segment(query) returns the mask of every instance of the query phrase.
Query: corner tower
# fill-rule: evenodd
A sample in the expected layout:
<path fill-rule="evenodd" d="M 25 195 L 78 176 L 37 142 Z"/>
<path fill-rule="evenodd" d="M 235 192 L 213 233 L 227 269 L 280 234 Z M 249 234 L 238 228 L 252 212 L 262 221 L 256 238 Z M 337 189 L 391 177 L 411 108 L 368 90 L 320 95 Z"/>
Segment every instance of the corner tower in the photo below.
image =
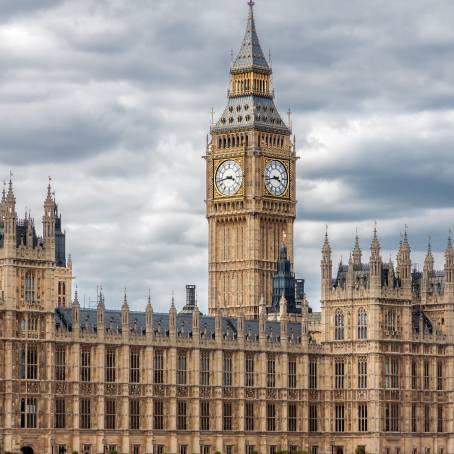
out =
<path fill-rule="evenodd" d="M 207 146 L 206 202 L 209 231 L 209 311 L 214 315 L 220 308 L 226 316 L 258 317 L 261 297 L 268 308 L 272 303 L 272 280 L 279 252 L 280 239 L 285 235 L 287 239 L 288 259 L 293 263 L 293 229 L 296 211 L 295 186 L 295 166 L 296 158 L 290 127 L 284 123 L 274 104 L 274 91 L 272 87 L 272 70 L 262 51 L 256 31 L 253 8 L 254 3 L 250 1 L 246 33 L 240 50 L 230 69 L 230 81 L 227 106 L 219 119 L 211 128 L 211 141 Z"/>

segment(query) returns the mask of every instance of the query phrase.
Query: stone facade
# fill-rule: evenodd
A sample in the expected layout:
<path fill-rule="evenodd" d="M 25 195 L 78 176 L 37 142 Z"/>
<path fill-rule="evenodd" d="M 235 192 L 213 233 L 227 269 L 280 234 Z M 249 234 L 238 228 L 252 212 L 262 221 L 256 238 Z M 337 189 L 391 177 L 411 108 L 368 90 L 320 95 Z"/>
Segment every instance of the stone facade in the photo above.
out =
<path fill-rule="evenodd" d="M 327 234 L 321 252 L 321 313 L 313 313 L 304 297 L 302 281 L 295 280 L 290 264 L 293 259 L 293 223 L 295 212 L 295 155 L 289 129 L 278 116 L 243 120 L 252 124 L 241 129 L 237 110 L 230 129 L 230 106 L 249 97 L 254 106 L 270 103 L 270 70 L 258 45 L 251 7 L 245 41 L 232 70 L 232 95 L 225 113 L 212 129 L 212 140 L 207 149 L 207 209 L 209 228 L 210 316 L 201 315 L 196 304 L 194 286 L 189 286 L 186 304 L 178 314 L 173 299 L 167 314 L 154 313 L 150 300 L 144 312 L 130 312 L 126 294 L 120 311 L 106 309 L 103 293 L 99 291 L 97 309 L 81 309 L 76 291 L 71 303 L 72 264 L 65 251 L 65 237 L 50 185 L 44 202 L 43 235 L 38 237 L 30 214 L 18 220 L 12 182 L 4 192 L 0 209 L 0 453 L 67 453 L 101 454 L 115 449 L 122 454 L 246 454 L 304 450 L 311 454 L 353 454 L 359 446 L 371 454 L 454 454 L 454 251 L 449 237 L 443 271 L 436 271 L 430 247 L 421 273 L 413 269 L 407 233 L 402 237 L 395 264 L 382 262 L 377 231 L 373 234 L 369 260 L 365 264 L 357 237 L 350 260 L 334 273 Z M 282 162 L 289 180 L 278 190 L 285 171 L 277 164 L 266 174 L 269 160 Z M 223 167 L 220 178 L 215 175 L 226 160 L 234 162 Z M 266 188 L 266 175 L 277 185 Z"/>

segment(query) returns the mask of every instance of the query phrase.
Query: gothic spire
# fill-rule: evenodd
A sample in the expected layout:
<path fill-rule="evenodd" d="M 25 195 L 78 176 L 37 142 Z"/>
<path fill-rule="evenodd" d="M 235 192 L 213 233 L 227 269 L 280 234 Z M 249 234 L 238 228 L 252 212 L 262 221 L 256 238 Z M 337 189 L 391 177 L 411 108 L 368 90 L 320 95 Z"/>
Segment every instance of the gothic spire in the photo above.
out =
<path fill-rule="evenodd" d="M 356 232 L 355 241 L 355 243 L 352 255 L 354 264 L 357 265 L 361 264 L 362 254 L 361 248 L 360 248 L 358 232 Z"/>
<path fill-rule="evenodd" d="M 378 257 L 380 253 L 380 243 L 378 238 L 377 227 L 375 224 L 373 238 L 371 244 L 371 257 Z"/>
<path fill-rule="evenodd" d="M 429 235 L 428 243 L 428 247 L 427 252 L 424 263 L 424 269 L 426 269 L 430 271 L 433 271 L 434 262 L 434 258 L 432 252 L 431 242 L 431 238 Z"/>
<path fill-rule="evenodd" d="M 328 232 L 328 226 L 326 226 L 326 229 L 324 241 L 322 249 L 323 258 L 328 257 L 331 255 L 331 248 L 329 243 Z"/>

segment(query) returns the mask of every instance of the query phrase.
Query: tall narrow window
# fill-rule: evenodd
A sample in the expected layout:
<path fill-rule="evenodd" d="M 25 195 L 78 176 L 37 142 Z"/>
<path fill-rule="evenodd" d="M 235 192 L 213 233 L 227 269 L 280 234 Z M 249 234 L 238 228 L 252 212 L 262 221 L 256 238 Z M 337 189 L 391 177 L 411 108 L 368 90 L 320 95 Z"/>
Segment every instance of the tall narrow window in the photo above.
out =
<path fill-rule="evenodd" d="M 276 374 L 276 368 L 275 357 L 273 356 L 269 356 L 267 362 L 267 387 L 270 388 L 274 388 L 276 384 L 276 377 L 275 372 Z"/>
<path fill-rule="evenodd" d="M 37 428 L 37 399 L 33 398 L 22 398 L 20 402 L 20 428 Z"/>
<path fill-rule="evenodd" d="M 65 381 L 66 375 L 65 373 L 66 369 L 66 357 L 65 346 L 61 345 L 60 345 L 56 347 L 55 356 L 55 380 L 58 381 Z"/>
<path fill-rule="evenodd" d="M 154 383 L 157 384 L 163 384 L 164 382 L 164 360 L 163 351 L 161 350 L 155 350 L 154 355 Z"/>
<path fill-rule="evenodd" d="M 187 357 L 186 352 L 181 352 L 181 350 L 178 354 L 178 358 L 177 379 L 177 385 L 186 385 L 187 383 Z"/>
<path fill-rule="evenodd" d="M 418 371 L 417 362 L 416 360 L 412 360 L 411 367 L 411 377 L 412 389 L 415 390 L 418 388 Z"/>
<path fill-rule="evenodd" d="M 439 404 L 437 407 L 437 432 L 441 433 L 444 432 L 444 426 L 443 409 L 443 405 Z"/>
<path fill-rule="evenodd" d="M 245 407 L 245 430 L 248 431 L 254 431 L 254 420 L 255 416 L 254 411 L 254 403 L 252 402 L 246 402 Z"/>
<path fill-rule="evenodd" d="M 358 431 L 361 432 L 367 432 L 368 430 L 368 409 L 367 404 L 359 404 L 358 407 Z"/>
<path fill-rule="evenodd" d="M 89 348 L 83 348 L 81 351 L 81 366 L 80 370 L 81 380 L 83 382 L 90 382 L 91 380 L 91 352 Z"/>
<path fill-rule="evenodd" d="M 385 432 L 399 432 L 399 405 L 401 404 L 395 402 L 385 403 Z"/>
<path fill-rule="evenodd" d="M 105 399 L 105 429 L 110 430 L 115 430 L 116 428 L 116 403 L 115 399 L 112 399 L 108 398 L 110 399 Z"/>
<path fill-rule="evenodd" d="M 337 310 L 335 314 L 335 340 L 343 340 L 344 338 L 344 316 L 342 312 L 343 311 Z"/>
<path fill-rule="evenodd" d="M 358 388 L 361 389 L 366 389 L 367 387 L 367 358 L 359 358 L 358 361 Z"/>
<path fill-rule="evenodd" d="M 396 313 L 395 309 L 389 309 L 386 313 L 386 321 L 385 319 L 386 324 L 386 328 L 387 332 L 391 335 L 395 335 L 397 331 L 396 314 Z"/>
<path fill-rule="evenodd" d="M 231 431 L 232 429 L 232 403 L 230 402 L 224 402 L 223 407 L 223 430 L 226 431 Z"/>
<path fill-rule="evenodd" d="M 309 432 L 317 432 L 318 430 L 318 409 L 316 404 L 310 404 L 309 407 Z"/>
<path fill-rule="evenodd" d="M 344 389 L 344 360 L 342 359 L 339 359 L 335 360 L 335 389 Z"/>
<path fill-rule="evenodd" d="M 87 429 L 91 429 L 91 401 L 88 399 L 81 399 L 80 402 L 80 428 L 85 430 Z"/>
<path fill-rule="evenodd" d="M 430 432 L 430 404 L 424 404 L 424 432 Z"/>
<path fill-rule="evenodd" d="M 210 429 L 210 405 L 209 401 L 201 401 L 200 404 L 200 430 L 205 431 L 209 431 Z"/>
<path fill-rule="evenodd" d="M 177 430 L 181 430 L 183 431 L 187 430 L 187 402 L 182 400 L 178 400 L 177 403 Z"/>
<path fill-rule="evenodd" d="M 59 398 L 55 399 L 55 428 L 60 429 L 64 429 L 66 426 L 66 416 L 65 399 L 64 399 Z"/>
<path fill-rule="evenodd" d="M 437 390 L 439 391 L 443 390 L 443 362 L 442 360 L 438 360 L 437 363 Z"/>
<path fill-rule="evenodd" d="M 390 389 L 395 389 L 399 388 L 399 362 L 398 357 L 386 357 L 385 360 L 385 388 Z"/>
<path fill-rule="evenodd" d="M 245 386 L 248 387 L 253 387 L 254 385 L 254 360 L 253 356 L 248 356 L 246 357 L 245 370 Z"/>
<path fill-rule="evenodd" d="M 297 430 L 297 407 L 296 403 L 289 403 L 288 406 L 288 431 L 291 432 L 296 432 Z"/>
<path fill-rule="evenodd" d="M 33 272 L 28 272 L 25 274 L 24 281 L 24 298 L 26 303 L 30 304 L 34 303 L 36 298 L 35 283 L 35 276 L 31 273 Z"/>
<path fill-rule="evenodd" d="M 130 399 L 129 413 L 130 425 L 130 430 L 139 430 L 140 428 L 140 399 L 133 398 L 135 399 Z"/>
<path fill-rule="evenodd" d="M 200 384 L 203 386 L 209 386 L 210 384 L 210 361 L 209 352 L 205 351 L 201 353 L 200 362 Z"/>
<path fill-rule="evenodd" d="M 38 380 L 38 355 L 37 346 L 30 344 L 24 344 L 20 352 L 20 379 L 34 380 Z"/>
<path fill-rule="evenodd" d="M 110 349 L 110 348 L 106 350 L 105 362 L 105 366 L 106 382 L 111 383 L 115 382 L 116 378 L 116 353 L 115 349 Z"/>
<path fill-rule="evenodd" d="M 229 353 L 224 353 L 223 370 L 223 385 L 224 387 L 228 387 L 232 386 L 232 355 Z"/>
<path fill-rule="evenodd" d="M 162 400 L 154 400 L 153 409 L 153 415 L 154 415 L 153 419 L 154 427 L 153 425 L 154 430 L 164 430 L 164 404 Z"/>
<path fill-rule="evenodd" d="M 415 433 L 418 431 L 417 428 L 417 408 L 416 404 L 412 404 L 411 411 L 411 432 Z"/>
<path fill-rule="evenodd" d="M 132 349 L 130 353 L 130 383 L 131 383 L 135 384 L 140 383 L 140 351 L 135 349 Z"/>
<path fill-rule="evenodd" d="M 317 359 L 315 358 L 310 358 L 309 363 L 309 389 L 317 389 Z"/>
<path fill-rule="evenodd" d="M 360 308 L 358 312 L 358 339 L 363 340 L 367 339 L 367 314 L 364 308 Z"/>
<path fill-rule="evenodd" d="M 335 406 L 335 431 L 338 432 L 344 432 L 345 427 L 344 418 L 344 405 L 342 404 L 338 404 L 336 405 Z"/>
<path fill-rule="evenodd" d="M 270 432 L 274 432 L 276 429 L 276 409 L 275 404 L 268 403 L 267 406 L 267 430 Z"/>
<path fill-rule="evenodd" d="M 430 364 L 429 360 L 424 360 L 424 389 L 427 390 L 430 388 Z"/>
<path fill-rule="evenodd" d="M 288 364 L 288 386 L 293 389 L 297 387 L 297 382 L 296 363 L 296 359 L 294 358 L 290 358 Z"/>

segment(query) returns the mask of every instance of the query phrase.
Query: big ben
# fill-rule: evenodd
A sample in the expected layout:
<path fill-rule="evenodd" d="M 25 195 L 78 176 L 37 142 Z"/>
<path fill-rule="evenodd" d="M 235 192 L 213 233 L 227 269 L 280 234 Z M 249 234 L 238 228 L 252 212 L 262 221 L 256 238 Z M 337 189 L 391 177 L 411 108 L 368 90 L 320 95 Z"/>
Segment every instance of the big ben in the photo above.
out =
<path fill-rule="evenodd" d="M 209 232 L 209 310 L 212 315 L 220 309 L 225 316 L 258 317 L 260 305 L 271 306 L 272 292 L 272 277 L 275 271 L 281 241 L 284 237 L 290 258 L 293 262 L 293 234 L 296 211 L 295 182 L 296 156 L 291 137 L 290 125 L 285 124 L 275 106 L 271 66 L 263 54 L 256 32 L 253 7 L 254 3 L 250 1 L 246 33 L 240 50 L 230 69 L 230 80 L 227 107 L 211 129 L 211 138 L 206 157 L 206 178 L 207 186 L 206 203 Z"/>

